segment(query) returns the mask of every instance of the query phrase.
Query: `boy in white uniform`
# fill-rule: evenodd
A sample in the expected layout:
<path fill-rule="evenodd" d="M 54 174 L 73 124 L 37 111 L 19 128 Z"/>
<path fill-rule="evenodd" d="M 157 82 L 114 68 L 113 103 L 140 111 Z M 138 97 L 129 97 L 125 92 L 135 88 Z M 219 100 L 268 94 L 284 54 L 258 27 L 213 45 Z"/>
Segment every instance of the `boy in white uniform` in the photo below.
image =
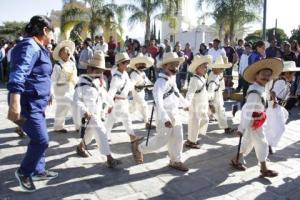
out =
<path fill-rule="evenodd" d="M 118 53 L 116 56 L 116 63 L 115 61 L 117 67 L 113 74 L 108 93 L 110 97 L 114 99 L 114 106 L 108 109 L 108 115 L 105 124 L 106 129 L 109 135 L 117 118 L 121 118 L 122 122 L 125 127 L 127 134 L 130 136 L 132 153 L 135 161 L 139 164 L 139 163 L 143 163 L 143 156 L 138 149 L 138 141 L 140 138 L 135 135 L 132 125 L 132 123 L 129 112 L 129 106 L 128 95 L 132 88 L 132 84 L 127 72 L 126 71 L 128 66 L 130 62 L 130 59 L 127 53 Z"/>
<path fill-rule="evenodd" d="M 130 78 L 134 88 L 133 88 L 132 92 L 133 100 L 133 110 L 137 110 L 141 113 L 142 113 L 146 129 L 151 128 L 155 128 L 154 126 L 150 127 L 150 122 L 149 124 L 148 117 L 149 115 L 147 102 L 145 100 L 145 87 L 149 88 L 154 87 L 152 83 L 148 78 L 145 73 L 144 70 L 154 65 L 154 60 L 150 57 L 144 55 L 140 53 L 137 57 L 131 59 L 130 63 L 130 67 L 132 71 L 130 73 Z"/>
<path fill-rule="evenodd" d="M 244 79 L 249 83 L 253 83 L 249 88 L 247 92 L 247 98 L 245 103 L 242 109 L 241 118 L 241 122 L 238 128 L 238 134 L 243 136 L 241 146 L 241 150 L 238 157 L 231 160 L 231 165 L 235 168 L 239 170 L 246 170 L 246 167 L 238 160 L 247 155 L 251 152 L 254 147 L 257 158 L 260 163 L 260 167 L 261 177 L 274 177 L 278 175 L 278 173 L 274 171 L 267 168 L 266 161 L 268 154 L 268 145 L 265 134 L 267 116 L 265 111 L 267 102 L 266 101 L 265 85 L 271 80 L 278 77 L 281 72 L 283 68 L 283 64 L 281 60 L 272 58 L 270 59 L 264 59 L 254 63 L 246 68 L 243 75 Z"/>
<path fill-rule="evenodd" d="M 66 133 L 68 131 L 64 127 L 65 119 L 71 109 L 72 100 L 74 92 L 74 87 L 77 81 L 77 72 L 76 65 L 73 59 L 72 60 L 75 49 L 75 45 L 72 41 L 68 40 L 64 40 L 57 45 L 53 52 L 53 57 L 56 62 L 53 68 L 53 72 L 51 76 L 52 82 L 52 88 L 55 100 L 56 100 L 56 109 L 54 121 L 54 131 L 62 133 Z"/>
<path fill-rule="evenodd" d="M 107 156 L 107 163 L 108 167 L 113 168 L 122 163 L 112 157 L 107 137 L 106 130 L 103 123 L 101 119 L 102 105 L 103 102 L 106 97 L 102 97 L 100 80 L 98 77 L 102 74 L 104 70 L 108 70 L 105 67 L 105 60 L 103 52 L 96 52 L 92 58 L 89 62 L 87 66 L 87 74 L 80 77 L 78 82 L 75 88 L 73 110 L 74 121 L 77 127 L 82 126 L 82 120 L 87 120 L 86 128 L 84 136 L 80 144 L 78 145 L 76 150 L 78 155 L 82 157 L 86 157 L 88 156 L 85 151 L 86 149 L 86 145 L 90 143 L 94 137 L 100 150 L 100 153 Z M 111 105 L 113 102 L 111 99 Z"/>
<path fill-rule="evenodd" d="M 155 102 L 157 129 L 157 135 L 149 139 L 148 146 L 144 141 L 139 147 L 140 151 L 145 154 L 152 152 L 159 149 L 164 146 L 168 145 L 168 150 L 170 158 L 170 162 L 169 167 L 182 171 L 188 171 L 189 169 L 183 164 L 182 159 L 183 137 L 182 127 L 182 123 L 180 119 L 180 115 L 178 107 L 181 103 L 185 108 L 187 104 L 185 100 L 178 90 L 175 77 L 177 71 L 180 64 L 184 62 L 184 57 L 178 57 L 177 53 L 171 52 L 173 53 L 165 53 L 163 58 L 162 65 L 162 71 L 159 75 L 154 85 L 153 92 L 154 100 Z"/>
<path fill-rule="evenodd" d="M 284 107 L 288 98 L 290 94 L 291 83 L 293 80 L 296 71 L 300 71 L 300 68 L 297 68 L 294 61 L 285 61 L 283 71 L 278 79 L 275 80 L 270 83 L 272 85 L 270 89 L 270 94 L 267 111 L 266 112 L 268 117 L 266 129 L 266 136 L 269 146 L 269 153 L 273 154 L 273 150 L 277 145 L 285 130 L 285 124 L 288 118 L 288 112 Z"/>
<path fill-rule="evenodd" d="M 207 130 L 209 120 L 208 113 L 209 106 L 208 103 L 208 95 L 206 85 L 206 81 L 205 76 L 207 72 L 208 64 L 212 64 L 212 57 L 209 55 L 205 56 L 195 56 L 190 66 L 189 65 L 189 70 L 193 75 L 190 80 L 190 81 L 186 97 L 189 107 L 188 136 L 188 138 L 185 144 L 186 147 L 199 149 L 200 147 L 198 140 L 198 135 L 200 134 L 205 135 Z"/>
<path fill-rule="evenodd" d="M 226 69 L 232 67 L 232 63 L 228 63 L 228 61 L 227 57 L 221 56 L 216 59 L 216 60 L 211 66 L 212 70 L 209 74 L 207 82 L 207 86 L 209 105 L 211 112 L 216 116 L 219 126 L 219 128 L 224 129 L 225 134 L 230 134 L 234 131 L 232 129 L 228 127 L 228 124 L 224 106 L 223 93 L 223 89 L 225 89 L 224 84 L 224 82 L 222 74 L 225 68 Z"/>

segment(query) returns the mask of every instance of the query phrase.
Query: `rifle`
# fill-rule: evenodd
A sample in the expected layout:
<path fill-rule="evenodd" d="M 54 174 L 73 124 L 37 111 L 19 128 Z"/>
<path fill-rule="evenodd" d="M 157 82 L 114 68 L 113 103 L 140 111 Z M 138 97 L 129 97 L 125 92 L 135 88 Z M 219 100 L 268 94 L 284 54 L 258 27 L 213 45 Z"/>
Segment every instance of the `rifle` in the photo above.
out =
<path fill-rule="evenodd" d="M 81 121 L 80 134 L 80 138 L 82 138 L 83 143 L 86 150 L 90 156 L 92 156 L 90 152 L 88 151 L 87 146 L 84 139 L 85 134 L 85 130 L 86 130 L 88 123 L 89 125 L 89 120 L 87 120 L 87 119 L 83 117 Z"/>

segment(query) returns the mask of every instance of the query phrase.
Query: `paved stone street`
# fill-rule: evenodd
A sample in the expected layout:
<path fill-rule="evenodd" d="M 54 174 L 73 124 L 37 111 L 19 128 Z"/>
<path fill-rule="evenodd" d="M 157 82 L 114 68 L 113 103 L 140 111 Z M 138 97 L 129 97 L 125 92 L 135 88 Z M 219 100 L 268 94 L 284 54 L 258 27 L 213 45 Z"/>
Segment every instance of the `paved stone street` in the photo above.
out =
<path fill-rule="evenodd" d="M 287 126 L 287 130 L 279 145 L 278 151 L 268 158 L 272 161 L 271 168 L 280 172 L 278 177 L 270 179 L 259 178 L 259 169 L 254 151 L 246 158 L 248 168 L 246 172 L 236 172 L 229 166 L 229 161 L 236 153 L 239 137 L 227 136 L 217 129 L 217 124 L 210 124 L 207 136 L 200 136 L 202 146 L 201 150 L 184 150 L 184 159 L 191 170 L 187 173 L 177 172 L 167 167 L 168 161 L 166 149 L 162 149 L 158 152 L 145 156 L 145 163 L 141 165 L 135 165 L 131 156 L 129 139 L 122 125 L 115 127 L 111 136 L 111 145 L 113 154 L 123 162 L 120 168 L 112 170 L 107 168 L 104 163 L 105 158 L 99 154 L 95 142 L 89 147 L 93 156 L 88 158 L 78 158 L 75 152 L 75 147 L 79 141 L 79 135 L 75 131 L 70 119 L 68 125 L 69 133 L 65 134 L 54 133 L 52 128 L 53 124 L 53 106 L 48 109 L 47 114 L 50 139 L 50 145 L 47 151 L 47 167 L 60 173 L 59 178 L 49 181 L 35 182 L 38 189 L 35 193 L 29 194 L 20 192 L 14 173 L 22 159 L 28 142 L 28 138 L 20 139 L 14 131 L 15 125 L 6 119 L 7 109 L 7 92 L 2 84 L 0 91 L 0 194 L 0 200 L 18 199 L 23 200 L 28 199 L 32 200 L 39 199 L 95 199 L 108 200 L 117 199 L 121 200 L 154 199 L 168 200 L 227 199 L 235 199 L 246 200 L 250 199 L 277 200 L 289 199 L 294 200 L 300 199 L 300 108 L 294 108 Z M 143 135 L 147 134 L 140 121 L 135 120 L 134 127 L 138 134 Z M 187 112 L 182 112 L 182 118 L 184 122 L 184 132 L 186 133 Z M 230 108 L 233 102 L 226 102 L 227 114 L 231 116 Z M 234 118 L 232 123 L 236 125 Z"/>

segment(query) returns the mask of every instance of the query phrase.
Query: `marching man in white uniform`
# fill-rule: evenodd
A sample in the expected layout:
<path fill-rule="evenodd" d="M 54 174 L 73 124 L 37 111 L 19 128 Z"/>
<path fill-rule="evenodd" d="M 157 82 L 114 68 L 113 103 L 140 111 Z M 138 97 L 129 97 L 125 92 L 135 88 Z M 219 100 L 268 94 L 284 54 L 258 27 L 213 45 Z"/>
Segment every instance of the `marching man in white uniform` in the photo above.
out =
<path fill-rule="evenodd" d="M 232 63 L 228 63 L 228 61 L 227 57 L 221 56 L 219 56 L 216 60 L 211 66 L 212 70 L 209 74 L 207 82 L 207 86 L 209 105 L 211 112 L 216 116 L 219 126 L 219 128 L 224 129 L 225 134 L 230 134 L 234 131 L 232 129 L 228 127 L 228 124 L 224 106 L 223 93 L 224 86 L 224 82 L 222 74 L 225 68 L 226 69 L 232 67 Z"/>
<path fill-rule="evenodd" d="M 253 83 L 249 88 L 247 92 L 247 97 L 246 102 L 243 106 L 241 116 L 241 120 L 240 124 L 238 128 L 238 134 L 243 136 L 241 146 L 241 150 L 238 155 L 238 157 L 231 160 L 231 163 L 234 168 L 244 171 L 246 167 L 238 161 L 250 153 L 254 147 L 257 158 L 260 163 L 260 169 L 261 177 L 274 177 L 278 175 L 278 173 L 274 171 L 267 168 L 266 161 L 268 154 L 268 145 L 266 137 L 266 124 L 267 116 L 265 111 L 267 102 L 266 99 L 265 85 L 271 80 L 278 77 L 278 75 L 282 72 L 283 64 L 281 60 L 272 58 L 270 59 L 264 59 L 254 63 L 246 68 L 243 75 L 244 79 L 249 83 Z"/>
<path fill-rule="evenodd" d="M 269 146 L 269 153 L 273 154 L 273 148 L 277 147 L 277 145 L 285 130 L 285 124 L 288 118 L 288 111 L 284 108 L 286 101 L 289 97 L 290 93 L 291 81 L 292 83 L 296 71 L 300 71 L 300 68 L 297 68 L 294 61 L 285 61 L 283 71 L 278 79 L 274 80 L 275 81 L 270 81 L 270 85 L 272 85 L 269 91 L 270 95 L 268 105 L 266 112 L 268 117 L 266 128 L 266 136 Z"/>
<path fill-rule="evenodd" d="M 148 145 L 144 141 L 139 147 L 140 151 L 145 154 L 152 152 L 161 148 L 162 147 L 167 145 L 170 158 L 170 167 L 181 171 L 187 171 L 189 170 L 182 161 L 183 138 L 182 123 L 180 120 L 179 106 L 187 107 L 187 104 L 185 100 L 178 90 L 175 77 L 177 71 L 180 64 L 184 63 L 184 58 L 178 56 L 176 53 L 172 52 L 173 53 L 165 53 L 163 58 L 162 65 L 162 72 L 158 76 L 153 89 L 153 93 L 155 104 L 156 113 L 157 131 L 157 135 L 149 139 Z"/>
<path fill-rule="evenodd" d="M 212 64 L 212 57 L 209 55 L 206 56 L 196 56 L 189 67 L 189 71 L 194 74 L 193 75 L 190 80 L 190 81 L 186 97 L 189 106 L 188 133 L 188 138 L 185 144 L 186 147 L 199 149 L 201 147 L 198 143 L 198 135 L 200 134 L 205 135 L 207 130 L 209 120 L 208 113 L 209 106 L 208 103 L 208 95 L 206 87 L 206 81 L 205 76 L 207 72 L 208 64 Z"/>
<path fill-rule="evenodd" d="M 65 133 L 68 131 L 64 127 L 65 119 L 71 109 L 72 100 L 74 92 L 74 88 L 77 81 L 77 72 L 76 65 L 73 59 L 73 54 L 75 49 L 75 45 L 72 41 L 68 40 L 64 40 L 58 44 L 54 50 L 53 55 L 54 60 L 56 60 L 56 64 L 54 64 L 52 76 L 51 75 L 52 83 L 52 88 L 55 100 L 56 100 L 56 109 L 54 121 L 54 130 L 61 133 Z"/>
<path fill-rule="evenodd" d="M 147 102 L 145 100 L 145 87 L 149 88 L 153 87 L 153 83 L 149 80 L 144 71 L 146 69 L 150 67 L 154 64 L 154 60 L 150 57 L 144 55 L 140 53 L 137 57 L 131 59 L 130 64 L 131 69 L 130 76 L 131 81 L 133 85 L 132 95 L 133 97 L 133 110 L 137 110 L 141 113 L 142 113 L 146 129 L 151 128 L 155 128 L 154 126 L 150 127 L 149 119 L 148 118 L 149 114 Z"/>
<path fill-rule="evenodd" d="M 107 137 L 106 130 L 103 123 L 101 119 L 102 106 L 103 100 L 108 97 L 102 96 L 100 79 L 98 77 L 102 74 L 104 70 L 107 70 L 105 66 L 105 60 L 103 52 L 97 51 L 87 65 L 87 74 L 80 77 L 75 89 L 74 99 L 73 110 L 74 121 L 77 127 L 79 126 L 83 126 L 83 121 L 86 121 L 85 133 L 82 140 L 76 149 L 78 155 L 82 157 L 88 157 L 86 150 L 86 146 L 95 138 L 101 154 L 107 156 L 107 163 L 108 167 L 113 168 L 122 163 L 112 157 Z M 111 99 L 111 105 L 114 103 Z"/>
<path fill-rule="evenodd" d="M 126 130 L 127 134 L 129 134 L 131 143 L 131 147 L 134 159 L 138 163 L 143 163 L 143 156 L 138 149 L 138 142 L 141 138 L 137 137 L 134 132 L 132 125 L 132 123 L 129 112 L 129 106 L 128 95 L 132 88 L 132 84 L 127 72 L 126 71 L 130 62 L 130 59 L 127 53 L 118 53 L 116 56 L 116 64 L 117 68 L 113 72 L 109 90 L 108 93 L 110 97 L 114 99 L 114 106 L 108 109 L 108 115 L 105 124 L 108 134 L 110 134 L 114 124 L 117 118 L 120 118 Z"/>

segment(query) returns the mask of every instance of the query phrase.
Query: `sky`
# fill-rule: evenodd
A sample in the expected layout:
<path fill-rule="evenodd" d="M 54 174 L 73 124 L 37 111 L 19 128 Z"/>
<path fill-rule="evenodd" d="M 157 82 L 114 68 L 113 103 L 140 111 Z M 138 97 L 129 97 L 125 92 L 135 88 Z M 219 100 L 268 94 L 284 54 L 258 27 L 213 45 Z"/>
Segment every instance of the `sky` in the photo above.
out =
<path fill-rule="evenodd" d="M 42 14 L 46 15 L 51 13 L 51 10 L 60 10 L 62 7 L 62 0 L 0 0 L 0 25 L 5 21 L 29 21 L 32 16 L 38 14 Z M 291 30 L 297 28 L 300 24 L 300 20 L 295 16 L 299 11 L 300 4 L 300 0 L 268 0 L 267 13 L 267 28 L 273 28 L 275 25 L 275 21 L 277 17 L 278 21 L 278 28 L 283 28 L 285 32 L 289 37 L 291 34 Z M 125 22 L 123 26 L 125 29 L 125 35 L 129 35 L 131 37 L 135 37 L 142 38 L 144 34 L 144 27 L 142 24 L 138 24 L 131 29 L 129 27 L 125 18 Z M 190 12 L 191 17 L 196 21 L 198 16 L 202 15 L 203 11 L 199 11 L 194 5 L 197 0 L 187 0 L 190 6 L 191 11 Z M 257 22 L 249 25 L 249 32 L 253 31 L 262 27 L 262 22 Z M 116 3 L 125 3 L 132 2 L 132 0 L 116 0 Z M 208 25 L 212 24 L 214 20 L 209 20 L 205 21 Z M 262 11 L 260 12 L 261 16 L 262 16 Z M 206 8 L 202 9 L 206 11 Z M 125 16 L 128 17 L 128 14 Z"/>

